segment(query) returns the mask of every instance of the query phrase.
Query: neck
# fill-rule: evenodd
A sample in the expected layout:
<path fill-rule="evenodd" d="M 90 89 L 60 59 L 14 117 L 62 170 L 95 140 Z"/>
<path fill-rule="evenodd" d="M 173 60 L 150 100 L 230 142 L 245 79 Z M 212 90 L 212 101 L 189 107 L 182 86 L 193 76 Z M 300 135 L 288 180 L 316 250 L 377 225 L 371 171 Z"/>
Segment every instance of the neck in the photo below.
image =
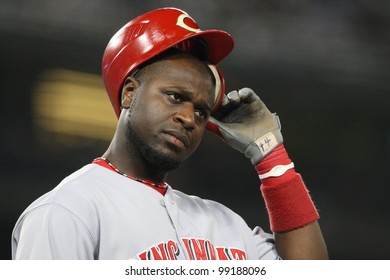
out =
<path fill-rule="evenodd" d="M 165 191 L 161 191 L 167 189 L 168 185 L 166 182 L 156 182 L 149 180 L 144 179 L 135 177 L 125 173 L 124 172 L 120 170 L 107 159 L 102 157 L 101 157 L 94 159 L 92 163 L 94 163 L 112 170 L 119 174 L 132 180 L 134 180 L 154 188 L 160 192 L 160 193 L 165 194 Z"/>
<path fill-rule="evenodd" d="M 165 182 L 168 172 L 166 171 L 160 170 L 151 165 L 146 162 L 136 149 L 129 149 L 132 147 L 127 147 L 125 141 L 119 141 L 118 135 L 115 135 L 109 147 L 102 157 L 106 158 L 116 166 L 117 168 L 125 173 L 135 177 L 153 181 L 158 182 Z"/>

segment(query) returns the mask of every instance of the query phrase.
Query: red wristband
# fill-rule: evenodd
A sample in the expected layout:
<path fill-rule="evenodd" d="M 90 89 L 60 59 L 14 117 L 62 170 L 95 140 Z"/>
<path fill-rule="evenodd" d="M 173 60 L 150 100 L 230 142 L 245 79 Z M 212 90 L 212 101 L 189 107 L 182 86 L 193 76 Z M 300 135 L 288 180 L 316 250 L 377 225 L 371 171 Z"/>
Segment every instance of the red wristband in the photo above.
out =
<path fill-rule="evenodd" d="M 272 174 L 268 177 L 262 180 L 261 191 L 266 204 L 269 216 L 271 229 L 274 232 L 283 232 L 295 229 L 311 223 L 319 218 L 318 213 L 302 179 L 300 174 L 296 173 L 294 168 L 289 167 L 283 174 L 274 176 Z M 273 167 L 280 165 L 285 166 L 291 165 L 291 161 L 285 149 L 283 144 L 281 144 L 261 161 L 256 167 L 256 169 L 259 175 L 269 174 Z"/>

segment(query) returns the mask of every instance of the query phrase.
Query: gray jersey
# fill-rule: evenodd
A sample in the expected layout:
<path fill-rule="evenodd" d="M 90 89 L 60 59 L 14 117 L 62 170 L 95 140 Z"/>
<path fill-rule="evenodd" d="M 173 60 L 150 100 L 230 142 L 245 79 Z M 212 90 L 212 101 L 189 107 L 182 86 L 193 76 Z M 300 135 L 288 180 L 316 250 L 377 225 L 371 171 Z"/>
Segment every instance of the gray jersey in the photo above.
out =
<path fill-rule="evenodd" d="M 278 259 L 272 236 L 264 232 L 258 226 L 252 231 L 240 216 L 219 203 L 190 196 L 169 187 L 165 196 L 145 185 L 127 178 L 96 164 L 89 164 L 66 178 L 55 188 L 35 201 L 22 213 L 15 226 L 12 237 L 12 259 L 165 259 Z"/>

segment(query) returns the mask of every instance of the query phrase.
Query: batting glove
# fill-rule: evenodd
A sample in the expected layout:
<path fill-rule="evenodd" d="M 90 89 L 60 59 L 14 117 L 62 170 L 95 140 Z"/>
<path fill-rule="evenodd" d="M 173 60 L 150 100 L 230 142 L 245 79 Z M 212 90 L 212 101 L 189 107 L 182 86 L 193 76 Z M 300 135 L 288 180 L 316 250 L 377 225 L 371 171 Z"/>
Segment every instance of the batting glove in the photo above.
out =
<path fill-rule="evenodd" d="M 218 136 L 230 146 L 240 152 L 245 154 L 246 157 L 250 159 L 253 165 L 257 165 L 263 158 L 284 141 L 281 132 L 281 125 L 278 116 L 270 112 L 265 105 L 252 89 L 248 88 L 242 88 L 242 89 L 228 93 L 224 98 L 219 109 L 210 118 L 206 128 Z"/>

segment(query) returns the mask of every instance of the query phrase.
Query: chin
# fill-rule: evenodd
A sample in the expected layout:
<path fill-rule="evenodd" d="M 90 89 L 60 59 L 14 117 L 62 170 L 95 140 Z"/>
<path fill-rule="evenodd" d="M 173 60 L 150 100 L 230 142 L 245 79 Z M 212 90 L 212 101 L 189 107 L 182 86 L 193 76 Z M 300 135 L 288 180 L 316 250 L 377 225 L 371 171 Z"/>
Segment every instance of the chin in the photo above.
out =
<path fill-rule="evenodd" d="M 127 134 L 126 145 L 128 150 L 130 154 L 134 154 L 134 149 L 138 150 L 137 154 L 141 156 L 143 161 L 145 161 L 152 168 L 156 170 L 167 172 L 172 171 L 178 168 L 187 156 L 183 155 L 186 151 L 182 150 L 177 147 L 172 145 L 167 145 L 164 141 L 164 144 L 153 142 L 155 143 L 148 143 L 148 141 L 144 141 L 132 126 L 130 120 L 127 124 Z"/>
<path fill-rule="evenodd" d="M 175 170 L 181 166 L 182 161 L 174 158 L 162 153 L 158 153 L 160 154 L 155 154 L 147 159 L 148 163 L 157 169 L 162 170 L 167 172 Z"/>
<path fill-rule="evenodd" d="M 183 159 L 177 157 L 177 154 L 171 151 L 165 152 L 161 150 L 153 148 L 154 147 L 147 147 L 143 146 L 141 150 L 141 153 L 144 158 L 145 161 L 150 165 L 159 170 L 165 171 L 167 172 L 175 170 L 180 166 L 183 161 Z"/>

